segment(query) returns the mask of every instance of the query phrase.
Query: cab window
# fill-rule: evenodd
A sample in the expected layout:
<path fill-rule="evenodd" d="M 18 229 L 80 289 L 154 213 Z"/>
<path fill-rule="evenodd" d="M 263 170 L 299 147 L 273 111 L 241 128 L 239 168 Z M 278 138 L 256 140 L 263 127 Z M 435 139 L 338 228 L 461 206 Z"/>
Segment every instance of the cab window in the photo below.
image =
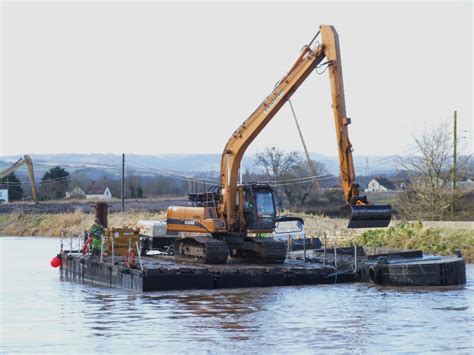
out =
<path fill-rule="evenodd" d="M 257 211 L 257 216 L 258 218 L 267 217 L 273 217 L 275 216 L 275 212 L 272 193 L 268 191 L 264 191 L 260 192 L 255 192 L 256 203 Z"/>

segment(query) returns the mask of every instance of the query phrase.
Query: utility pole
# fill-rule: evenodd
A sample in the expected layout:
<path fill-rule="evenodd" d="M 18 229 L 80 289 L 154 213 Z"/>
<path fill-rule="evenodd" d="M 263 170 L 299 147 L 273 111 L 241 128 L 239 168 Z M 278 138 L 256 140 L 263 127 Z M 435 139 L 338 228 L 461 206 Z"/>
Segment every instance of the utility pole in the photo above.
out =
<path fill-rule="evenodd" d="M 125 187 L 124 189 L 125 183 L 125 155 L 123 152 L 122 157 L 122 172 L 121 191 L 121 211 L 124 212 L 125 208 L 124 200 L 125 198 Z"/>
<path fill-rule="evenodd" d="M 318 175 L 317 174 L 316 167 L 315 167 L 313 162 L 310 157 L 309 152 L 305 143 L 299 124 L 292 104 L 291 100 L 288 100 L 298 131 L 305 153 L 310 174 L 314 176 Z M 314 177 L 313 183 L 313 187 L 315 190 L 319 188 L 319 184 L 318 180 Z"/>
<path fill-rule="evenodd" d="M 457 112 L 455 109 L 454 114 L 453 121 L 453 155 L 452 176 L 452 193 L 451 214 L 451 220 L 455 219 L 454 218 L 455 202 L 456 176 L 457 178 Z"/>

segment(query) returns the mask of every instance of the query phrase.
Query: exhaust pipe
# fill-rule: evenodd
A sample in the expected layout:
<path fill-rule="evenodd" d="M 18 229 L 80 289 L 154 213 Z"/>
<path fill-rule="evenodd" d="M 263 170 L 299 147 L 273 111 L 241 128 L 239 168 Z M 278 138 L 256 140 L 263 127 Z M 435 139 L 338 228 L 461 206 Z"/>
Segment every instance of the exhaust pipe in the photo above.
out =
<path fill-rule="evenodd" d="M 350 205 L 351 213 L 348 228 L 378 228 L 387 227 L 390 223 L 392 212 L 392 206 L 388 205 Z"/>

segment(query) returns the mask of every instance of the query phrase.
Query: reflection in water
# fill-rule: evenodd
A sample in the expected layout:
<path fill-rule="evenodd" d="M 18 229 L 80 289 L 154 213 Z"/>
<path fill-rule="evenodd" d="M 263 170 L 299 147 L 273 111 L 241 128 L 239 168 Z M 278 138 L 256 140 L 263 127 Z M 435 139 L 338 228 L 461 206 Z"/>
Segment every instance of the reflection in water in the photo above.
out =
<path fill-rule="evenodd" d="M 40 349 L 46 352 L 115 352 L 126 353 L 149 352 L 201 352 L 210 350 L 217 352 L 353 352 L 357 353 L 390 351 L 405 352 L 422 352 L 443 351 L 459 353 L 471 353 L 474 349 L 474 266 L 468 266 L 468 284 L 464 289 L 436 290 L 373 287 L 357 284 L 252 289 L 179 291 L 141 294 L 69 282 L 59 282 L 58 271 L 49 267 L 49 259 L 57 250 L 58 240 L 31 238 L 0 238 L 2 271 L 1 288 L 1 326 L 0 353 L 13 351 L 36 352 Z"/>

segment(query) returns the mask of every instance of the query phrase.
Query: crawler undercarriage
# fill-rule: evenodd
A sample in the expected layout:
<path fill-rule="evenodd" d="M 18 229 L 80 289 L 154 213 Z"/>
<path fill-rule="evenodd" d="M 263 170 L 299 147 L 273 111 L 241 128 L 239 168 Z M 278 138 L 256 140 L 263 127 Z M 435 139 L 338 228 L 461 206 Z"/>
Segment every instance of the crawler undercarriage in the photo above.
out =
<path fill-rule="evenodd" d="M 206 236 L 192 236 L 177 239 L 174 243 L 174 251 L 176 259 L 181 260 L 209 264 L 225 264 L 229 256 L 240 261 L 261 264 L 279 264 L 284 262 L 287 254 L 287 247 L 286 243 L 274 240 L 273 238 L 261 237 L 250 237 L 222 235 L 218 237 Z"/>

